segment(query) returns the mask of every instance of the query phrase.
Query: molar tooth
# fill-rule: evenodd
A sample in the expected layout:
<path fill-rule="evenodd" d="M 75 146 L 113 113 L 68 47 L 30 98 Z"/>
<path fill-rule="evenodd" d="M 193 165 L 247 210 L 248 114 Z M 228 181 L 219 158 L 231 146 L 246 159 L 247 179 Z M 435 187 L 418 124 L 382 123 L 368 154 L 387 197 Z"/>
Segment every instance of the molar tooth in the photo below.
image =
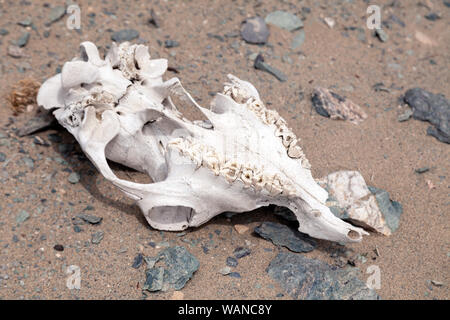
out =
<path fill-rule="evenodd" d="M 277 175 L 275 175 L 273 179 L 271 185 L 270 183 L 271 187 L 270 191 L 269 191 L 272 196 L 275 196 L 281 194 L 283 190 L 283 186 L 281 181 Z"/>
<path fill-rule="evenodd" d="M 246 187 L 250 187 L 252 185 L 253 171 L 250 167 L 251 166 L 245 166 L 242 170 L 241 176 L 240 177 Z"/>
<path fill-rule="evenodd" d="M 223 166 L 220 171 L 223 176 L 224 174 L 224 176 L 229 183 L 234 182 L 239 176 L 241 169 L 241 165 L 235 161 L 227 161 Z"/>
<path fill-rule="evenodd" d="M 260 191 L 263 189 L 267 182 L 267 178 L 262 171 L 258 170 L 254 170 L 254 173 L 252 179 L 252 184 L 255 189 L 255 190 Z"/>
<path fill-rule="evenodd" d="M 286 126 L 287 124 L 287 123 L 281 116 L 276 120 L 275 124 L 279 127 L 282 126 Z"/>
<path fill-rule="evenodd" d="M 289 147 L 288 152 L 287 152 L 289 157 L 297 159 L 302 157 L 303 156 L 304 156 L 303 152 L 300 146 L 291 143 L 291 144 Z"/>
<path fill-rule="evenodd" d="M 280 125 L 275 131 L 275 136 L 278 137 L 282 137 L 288 130 L 289 132 L 289 130 L 286 125 Z"/>
<path fill-rule="evenodd" d="M 218 176 L 220 173 L 220 159 L 214 150 L 210 149 L 206 151 L 203 158 L 203 162 L 207 167 L 213 171 L 216 176 Z"/>
<path fill-rule="evenodd" d="M 307 169 L 311 169 L 311 166 L 309 162 L 306 158 L 307 157 L 302 157 L 301 160 L 301 164 L 303 168 Z"/>
<path fill-rule="evenodd" d="M 266 123 L 270 125 L 270 124 L 274 124 L 280 116 L 279 116 L 278 112 L 274 110 L 266 109 L 264 113 L 264 119 Z"/>
<path fill-rule="evenodd" d="M 295 142 L 296 144 L 296 138 L 295 134 L 290 131 L 288 132 L 282 136 L 282 141 L 283 145 L 287 148 L 291 145 L 291 143 Z"/>

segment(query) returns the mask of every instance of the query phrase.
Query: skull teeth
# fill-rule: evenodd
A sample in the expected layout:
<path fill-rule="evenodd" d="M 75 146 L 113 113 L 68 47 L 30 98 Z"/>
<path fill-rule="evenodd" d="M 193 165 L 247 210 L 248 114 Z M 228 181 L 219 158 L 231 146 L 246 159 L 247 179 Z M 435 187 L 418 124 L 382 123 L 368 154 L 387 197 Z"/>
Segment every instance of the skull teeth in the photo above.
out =
<path fill-rule="evenodd" d="M 242 182 L 245 188 L 252 188 L 256 191 L 260 192 L 266 190 L 272 196 L 276 196 L 282 194 L 291 197 L 296 195 L 296 189 L 290 182 L 283 180 L 277 175 L 267 175 L 263 170 L 249 164 L 241 164 L 233 160 L 222 160 L 213 147 L 204 145 L 189 138 L 177 138 L 169 141 L 168 146 L 176 149 L 184 156 L 190 159 L 198 168 L 202 166 L 208 168 L 217 176 L 223 176 L 228 183 L 233 183 L 238 180 Z"/>

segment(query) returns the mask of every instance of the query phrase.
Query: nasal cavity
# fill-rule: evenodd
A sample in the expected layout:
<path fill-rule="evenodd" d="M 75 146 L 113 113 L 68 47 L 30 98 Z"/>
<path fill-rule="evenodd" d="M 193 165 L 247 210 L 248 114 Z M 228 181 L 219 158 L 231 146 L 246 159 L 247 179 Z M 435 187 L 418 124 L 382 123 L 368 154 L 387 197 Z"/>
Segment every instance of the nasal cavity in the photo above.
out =
<path fill-rule="evenodd" d="M 361 237 L 360 233 L 357 232 L 353 230 L 350 230 L 347 234 L 348 237 L 353 240 L 359 240 Z"/>

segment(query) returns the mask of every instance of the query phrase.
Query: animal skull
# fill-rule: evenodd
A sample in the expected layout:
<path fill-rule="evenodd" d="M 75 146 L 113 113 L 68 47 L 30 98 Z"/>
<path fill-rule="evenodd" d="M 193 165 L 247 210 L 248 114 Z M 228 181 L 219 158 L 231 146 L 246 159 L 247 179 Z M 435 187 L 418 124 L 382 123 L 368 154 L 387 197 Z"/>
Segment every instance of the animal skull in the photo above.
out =
<path fill-rule="evenodd" d="M 81 45 L 81 56 L 65 63 L 60 73 L 47 80 L 39 90 L 37 102 L 46 109 L 52 109 L 55 117 L 76 139 L 85 153 L 104 177 L 137 202 L 151 226 L 163 230 L 183 230 L 191 226 L 199 226 L 224 211 L 243 212 L 272 204 L 286 207 L 294 212 L 299 222 L 299 230 L 313 237 L 343 242 L 360 240 L 366 232 L 335 217 L 325 204 L 328 194 L 313 179 L 308 161 L 298 143 L 298 139 L 278 113 L 265 107 L 253 85 L 230 75 L 223 92 L 216 95 L 209 109 L 201 107 L 182 86 L 178 78 L 163 81 L 162 77 L 167 68 L 167 59 L 151 59 L 146 46 L 123 43 L 118 46 L 114 43 L 103 61 L 94 43 L 84 41 Z M 148 174 L 154 182 L 149 184 L 140 184 L 118 178 L 108 165 L 108 159 Z M 210 121 L 188 121 L 177 109 L 173 102 L 175 95 L 195 106 Z"/>

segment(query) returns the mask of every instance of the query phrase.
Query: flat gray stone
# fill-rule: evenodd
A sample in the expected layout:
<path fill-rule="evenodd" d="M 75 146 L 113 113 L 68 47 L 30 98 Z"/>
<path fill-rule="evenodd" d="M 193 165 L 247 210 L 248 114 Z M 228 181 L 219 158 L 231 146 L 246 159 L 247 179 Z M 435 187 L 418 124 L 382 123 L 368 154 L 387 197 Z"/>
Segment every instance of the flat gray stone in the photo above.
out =
<path fill-rule="evenodd" d="M 24 210 L 23 211 L 22 209 L 16 217 L 16 223 L 18 223 L 19 224 L 24 222 L 29 219 L 30 215 L 29 213 Z"/>
<path fill-rule="evenodd" d="M 56 124 L 55 118 L 52 114 L 51 112 L 41 112 L 34 117 L 27 121 L 23 127 L 19 128 L 18 132 L 18 136 L 22 137 L 36 132 L 47 128 L 55 124 Z"/>
<path fill-rule="evenodd" d="M 73 172 L 69 175 L 68 180 L 71 184 L 75 184 L 79 182 L 80 180 L 80 175 L 78 173 L 74 172 Z"/>
<path fill-rule="evenodd" d="M 139 37 L 139 33 L 137 30 L 131 29 L 123 29 L 112 34 L 111 39 L 116 42 L 120 42 L 129 41 L 133 40 Z"/>
<path fill-rule="evenodd" d="M 63 6 L 57 6 L 53 8 L 52 8 L 49 15 L 47 25 L 51 25 L 53 23 L 58 21 L 65 15 L 66 11 L 65 7 Z"/>
<path fill-rule="evenodd" d="M 292 41 L 291 45 L 291 49 L 293 49 L 294 50 L 299 48 L 304 43 L 305 39 L 305 34 L 304 30 L 301 30 L 295 34 Z"/>
<path fill-rule="evenodd" d="M 251 18 L 246 19 L 242 25 L 241 30 L 241 35 L 244 40 L 248 43 L 257 44 L 263 44 L 267 42 L 270 33 L 268 28 L 264 20 L 260 17 L 256 16 Z"/>
<path fill-rule="evenodd" d="M 302 255 L 286 252 L 281 252 L 272 260 L 266 270 L 271 278 L 279 282 L 281 286 L 293 299 L 304 300 L 376 300 L 381 299 L 374 290 L 368 288 L 364 282 L 357 278 L 358 269 L 352 268 L 342 270 L 331 266 L 326 263 L 319 260 L 306 258 Z"/>
<path fill-rule="evenodd" d="M 75 217 L 76 218 L 82 219 L 82 220 L 87 222 L 91 224 L 97 224 L 101 222 L 102 221 L 102 217 L 98 217 L 93 215 L 82 213 L 84 214 L 80 214 Z"/>
<path fill-rule="evenodd" d="M 317 245 L 315 241 L 307 235 L 300 232 L 292 229 L 285 225 L 277 223 L 271 222 L 264 222 L 258 227 L 253 231 L 266 240 L 270 240 L 274 244 L 278 246 L 283 246 L 294 252 L 309 252 L 315 249 L 316 245 Z"/>
<path fill-rule="evenodd" d="M 400 217 L 403 212 L 402 206 L 399 202 L 391 200 L 388 192 L 382 189 L 374 187 L 368 186 L 371 193 L 374 194 L 379 208 L 385 220 L 387 225 L 392 232 L 394 232 L 398 229 L 400 221 Z"/>
<path fill-rule="evenodd" d="M 302 20 L 295 15 L 285 11 L 275 11 L 270 13 L 266 16 L 265 21 L 267 24 L 271 24 L 287 30 L 292 31 L 300 28 L 304 26 Z"/>
<path fill-rule="evenodd" d="M 183 247 L 179 246 L 175 246 L 164 249 L 156 257 L 150 258 L 145 258 L 148 268 L 146 271 L 146 280 L 144 285 L 144 289 L 150 291 L 165 291 L 169 289 L 177 290 L 181 290 L 199 267 L 199 261 Z M 156 263 L 161 263 L 161 266 L 157 266 Z"/>
<path fill-rule="evenodd" d="M 25 47 L 28 42 L 30 37 L 30 33 L 28 32 L 24 32 L 16 42 L 16 45 L 20 47 Z"/>

